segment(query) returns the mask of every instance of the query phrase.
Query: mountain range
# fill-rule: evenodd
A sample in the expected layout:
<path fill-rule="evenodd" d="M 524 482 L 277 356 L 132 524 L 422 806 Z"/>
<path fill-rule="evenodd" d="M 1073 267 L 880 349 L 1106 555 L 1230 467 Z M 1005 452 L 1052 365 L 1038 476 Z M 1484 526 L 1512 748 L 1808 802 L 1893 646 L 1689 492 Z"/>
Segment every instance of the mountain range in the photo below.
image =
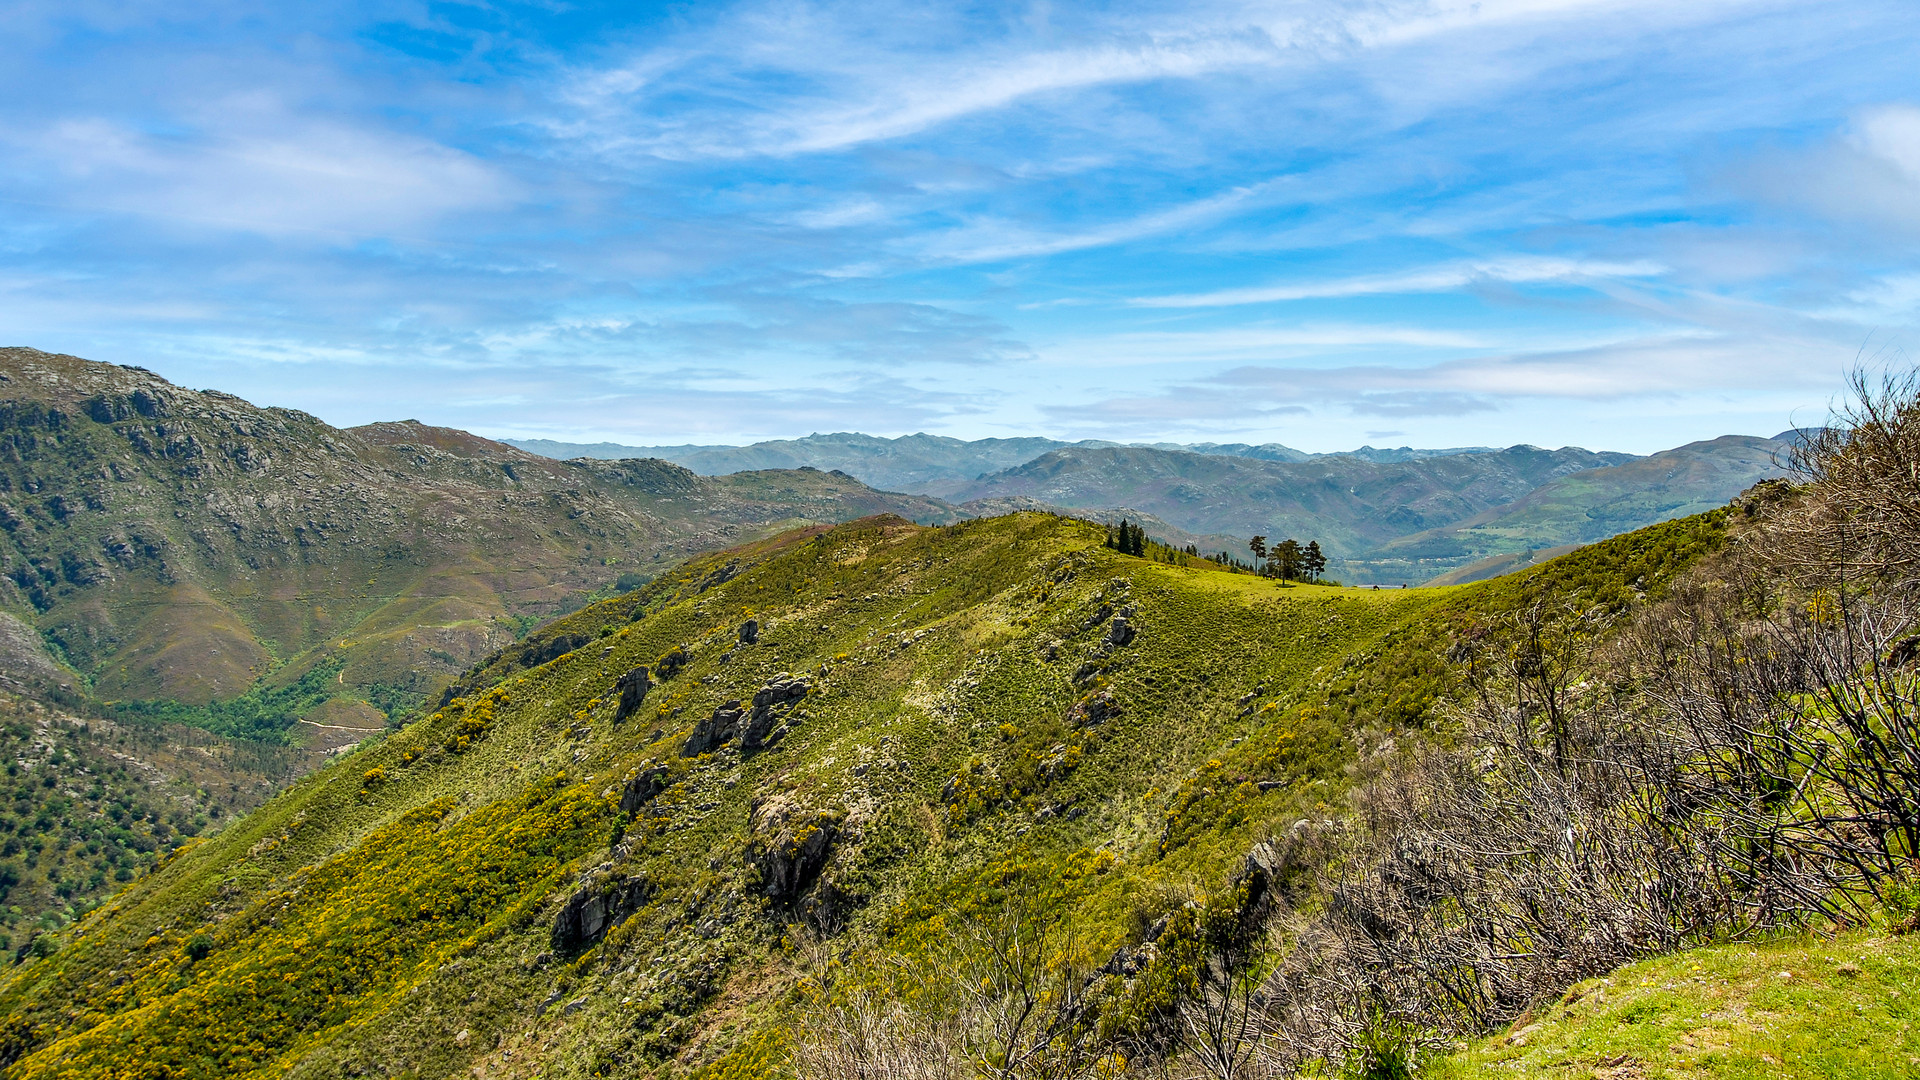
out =
<path fill-rule="evenodd" d="M 1449 591 L 1290 587 L 1198 560 L 1152 561 L 1105 549 L 1100 528 L 1044 514 L 1017 514 L 928 529 L 892 516 L 801 530 L 693 560 L 644 588 L 563 617 L 468 672 L 440 709 L 324 770 L 135 881 L 69 934 L 34 936 L 0 990 L 8 1080 L 94 1077 L 788 1077 L 795 1042 L 832 1037 L 836 1003 L 926 1001 L 1005 985 L 992 958 L 1013 950 L 1065 966 L 1061 979 L 1099 1005 L 1102 1023 L 1153 1030 L 1181 971 L 1210 963 L 1226 928 L 1256 924 L 1264 897 L 1295 895 L 1348 785 L 1373 771 L 1467 685 L 1444 655 L 1466 629 L 1506 618 L 1555 581 L 1589 603 L 1620 603 L 1628 580 L 1650 588 L 1722 542 L 1724 512 L 1610 540 L 1517 586 L 1492 581 Z M 804 1076 L 962 1075 L 873 1069 Z"/>
<path fill-rule="evenodd" d="M 704 475 L 719 475 L 751 469 L 811 467 L 844 471 L 876 487 L 958 499 L 970 498 L 970 485 L 989 474 L 1020 466 L 1048 452 L 1070 449 L 1111 448 L 1136 445 L 1151 449 L 1294 463 L 1336 456 L 1378 462 L 1408 461 L 1426 457 L 1487 452 L 1493 448 L 1467 447 L 1431 450 L 1414 448 L 1378 449 L 1368 446 L 1338 455 L 1307 453 L 1277 443 L 1123 444 L 1099 440 L 1063 441 L 1039 437 L 966 440 L 920 433 L 890 438 L 843 432 L 761 442 L 743 446 L 717 445 L 630 446 L 613 443 L 572 443 L 541 439 L 504 439 L 512 446 L 554 458 L 655 458 L 674 462 Z"/>
<path fill-rule="evenodd" d="M 76 357 L 0 350 L 0 931 L 15 960 L 0 976 L 0 1077 L 26 1078 L 427 1077 L 838 1080 L 886 1075 L 1043 1077 L 1185 1075 L 1247 1032 L 1294 1063 L 1267 1075 L 1407 1075 L 1438 1046 L 1471 1048 L 1438 1075 L 1500 1076 L 1533 1038 L 1554 1040 L 1538 1074 L 1636 1075 L 1659 1052 L 1703 1075 L 1747 1075 L 1826 1021 L 1824 997 L 1787 999 L 1809 963 L 1854 1006 L 1850 1066 L 1872 1060 L 1920 971 L 1840 958 L 1920 919 L 1891 876 L 1822 941 L 1744 958 L 1736 1040 L 1634 1028 L 1694 998 L 1619 990 L 1615 966 L 1751 930 L 1741 873 L 1713 877 L 1714 858 L 1760 850 L 1759 873 L 1798 874 L 1744 835 L 1716 849 L 1732 818 L 1667 808 L 1668 788 L 1634 770 L 1665 761 L 1688 783 L 1720 782 L 1730 746 L 1665 743 L 1638 759 L 1615 753 L 1697 729 L 1638 723 L 1673 701 L 1716 707 L 1707 681 L 1663 699 L 1694 618 L 1753 619 L 1739 573 L 1800 589 L 1756 547 L 1807 521 L 1789 484 L 1763 483 L 1727 508 L 1720 494 L 1778 473 L 1800 437 L 1711 439 L 1645 457 L 1538 447 L 1304 457 L 1147 446 L 1062 444 L 934 495 L 889 493 L 809 463 L 707 476 L 659 458 L 558 460 L 411 419 L 348 428 Z M 1357 585 L 1280 581 L 1201 554 L 1258 533 L 1320 538 Z M 1818 590 L 1769 606 L 1781 630 L 1823 626 Z M 1716 1009 L 1725 993 L 1694 966 L 1664 979 Z M 1115 544 L 1113 517 L 1128 515 L 1162 543 Z M 1875 642 L 1891 679 L 1910 669 L 1906 641 Z M 1464 585 L 1382 590 L 1378 580 L 1438 575 Z M 1851 772 L 1806 801 L 1858 797 Z M 1688 886 L 1653 890 L 1644 856 Z M 1766 932 L 1803 926 L 1794 908 L 1770 915 Z M 1744 773 L 1705 799 L 1753 791 Z M 1767 674 L 1752 708 L 1780 706 Z"/>
<path fill-rule="evenodd" d="M 1246 558 L 1246 542 L 1255 535 L 1318 540 L 1329 553 L 1329 572 L 1340 579 L 1395 585 L 1467 578 L 1526 563 L 1535 552 L 1583 543 L 1720 505 L 1757 481 L 1781 474 L 1798 433 L 1790 430 L 1772 438 L 1724 436 L 1649 455 L 1526 446 L 1374 449 L 1313 455 L 1277 444 L 1122 444 L 1025 439 L 962 440 L 918 434 L 891 439 L 844 433 L 740 446 L 629 447 L 518 440 L 515 445 L 540 453 L 655 455 L 706 474 L 771 465 L 838 469 L 877 486 L 936 496 L 974 514 L 1045 509 L 1110 522 L 1126 518 L 1145 522 L 1158 540 Z"/>

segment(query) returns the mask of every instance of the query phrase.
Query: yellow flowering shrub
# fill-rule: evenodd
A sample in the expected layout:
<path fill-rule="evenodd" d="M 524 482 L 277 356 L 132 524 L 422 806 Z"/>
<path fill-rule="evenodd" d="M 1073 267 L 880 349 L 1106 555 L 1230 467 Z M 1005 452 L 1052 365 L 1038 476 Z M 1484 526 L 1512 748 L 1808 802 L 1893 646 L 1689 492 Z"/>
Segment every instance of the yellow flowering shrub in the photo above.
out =
<path fill-rule="evenodd" d="M 393 1007 L 397 995 L 436 969 L 463 942 L 505 917 L 516 901 L 549 879 L 558 880 L 574 858 L 598 841 L 607 812 L 604 802 L 583 788 L 550 780 L 449 822 L 457 802 L 448 797 L 414 810 L 280 891 L 263 896 L 242 914 L 202 930 L 212 943 L 201 960 L 189 958 L 189 938 L 163 941 L 126 983 L 96 994 L 85 1017 L 68 1017 L 71 1027 L 10 1069 L 9 1080 L 169 1080 L 278 1074 L 284 1058 L 360 1018 Z"/>

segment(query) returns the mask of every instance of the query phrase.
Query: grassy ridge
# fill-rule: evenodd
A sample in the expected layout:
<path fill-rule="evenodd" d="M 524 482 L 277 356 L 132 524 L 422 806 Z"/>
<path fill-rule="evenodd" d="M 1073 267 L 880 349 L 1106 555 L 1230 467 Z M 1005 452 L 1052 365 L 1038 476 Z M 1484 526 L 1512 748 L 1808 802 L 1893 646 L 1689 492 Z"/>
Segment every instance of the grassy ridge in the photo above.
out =
<path fill-rule="evenodd" d="M 1303 586 L 1131 558 L 1103 548 L 1098 526 L 1027 513 L 932 529 L 888 517 L 798 533 L 690 563 L 642 591 L 575 613 L 468 675 L 444 709 L 311 778 L 123 893 L 52 956 L 28 961 L 0 985 L 9 1076 L 450 1075 L 484 1061 L 499 1075 L 761 1075 L 776 1062 L 792 952 L 814 926 L 858 969 L 866 961 L 931 962 L 952 924 L 1018 893 L 1046 892 L 1073 914 L 1088 956 L 1136 939 L 1144 924 L 1215 888 L 1249 844 L 1294 820 L 1329 816 L 1341 802 L 1348 768 L 1393 732 L 1423 725 L 1452 688 L 1445 643 L 1474 620 L 1526 601 L 1547 583 L 1586 603 L 1624 603 L 1718 540 L 1718 520 L 1697 518 L 1617 540 L 1533 572 L 1543 578 L 1445 590 L 1364 590 Z M 813 689 L 787 716 L 788 734 L 770 750 L 680 755 L 693 723 L 785 672 L 807 672 Z M 548 932 L 579 871 L 598 866 L 598 881 L 630 881 L 638 910 L 585 952 L 556 954 Z M 769 895 L 767 854 L 819 827 L 834 832 L 824 867 L 801 896 Z M 678 649 L 690 662 L 651 690 L 638 715 L 615 724 L 616 677 Z M 642 768 L 659 769 L 661 794 L 633 815 L 618 810 L 622 786 Z M 1129 607 L 1135 640 L 1108 647 L 1116 616 Z M 739 642 L 747 618 L 759 622 L 758 644 Z M 543 642 L 574 645 L 544 662 Z"/>

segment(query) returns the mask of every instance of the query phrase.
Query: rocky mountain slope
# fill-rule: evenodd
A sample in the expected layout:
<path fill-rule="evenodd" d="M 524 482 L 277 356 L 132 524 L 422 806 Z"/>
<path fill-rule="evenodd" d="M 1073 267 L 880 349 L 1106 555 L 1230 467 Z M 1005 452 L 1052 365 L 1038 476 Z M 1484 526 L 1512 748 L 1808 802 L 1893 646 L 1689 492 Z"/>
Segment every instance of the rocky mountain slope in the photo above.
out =
<path fill-rule="evenodd" d="M 25 349 L 0 349 L 0 536 L 0 640 L 10 656 L 35 654 L 35 641 L 13 632 L 17 621 L 36 631 L 76 692 L 104 700 L 157 699 L 200 705 L 321 673 L 343 697 L 314 727 L 343 732 L 380 726 L 385 718 L 374 706 L 423 696 L 534 623 L 624 579 L 635 584 L 694 553 L 808 522 L 842 520 L 882 511 L 933 521 L 952 519 L 952 510 L 926 498 L 879 493 L 845 476 L 815 471 L 763 471 L 708 478 L 659 460 L 559 462 L 459 432 L 406 421 L 342 431 L 296 410 L 257 407 L 228 394 L 180 388 L 149 372 Z"/>
<path fill-rule="evenodd" d="M 1519 608 L 1549 579 L 1596 604 L 1623 606 L 1720 541 L 1720 514 L 1621 537 L 1514 580 L 1443 590 L 1383 591 L 1306 586 L 1121 556 L 1088 524 L 1031 512 L 929 529 L 892 516 L 800 531 L 693 561 L 642 589 L 564 617 L 466 674 L 446 707 L 318 773 L 211 840 L 183 851 L 0 981 L 0 1056 L 10 1078 L 124 1076 L 777 1076 L 822 987 L 839 996 L 931 986 L 1026 938 L 1042 910 L 1089 966 L 1064 985 L 1102 995 L 1104 1024 L 1141 1023 L 1169 1007 L 1177 973 L 1206 962 L 1208 943 L 1288 884 L 1291 844 L 1313 845 L 1335 802 L 1462 685 L 1449 647 L 1480 621 Z"/>

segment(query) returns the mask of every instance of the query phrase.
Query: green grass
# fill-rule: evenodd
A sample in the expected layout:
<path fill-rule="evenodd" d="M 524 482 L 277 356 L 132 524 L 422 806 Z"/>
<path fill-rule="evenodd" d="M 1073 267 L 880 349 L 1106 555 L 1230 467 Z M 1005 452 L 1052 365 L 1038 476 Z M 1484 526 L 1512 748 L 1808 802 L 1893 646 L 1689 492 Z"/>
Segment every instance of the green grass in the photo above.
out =
<path fill-rule="evenodd" d="M 1784 1077 L 1847 1080 L 1892 1080 L 1920 1075 L 1920 936 L 1857 932 L 1696 949 L 1624 967 L 1605 977 L 1580 983 L 1558 1002 L 1542 1007 L 1501 1033 L 1451 1057 L 1432 1062 L 1422 1074 L 1434 1080 L 1478 1080 L 1482 1078 L 1694 1077 L 1721 1080 L 1771 1080 Z"/>
<path fill-rule="evenodd" d="M 196 705 L 170 700 L 140 700 L 106 703 L 104 708 L 117 719 L 134 723 L 175 723 L 199 728 L 231 738 L 278 744 L 284 743 L 299 717 L 341 694 L 336 680 L 345 663 L 337 659 L 319 664 L 288 685 L 274 686 L 263 681 L 235 698 Z M 391 714 L 410 706 L 410 702 L 384 687 Z"/>

